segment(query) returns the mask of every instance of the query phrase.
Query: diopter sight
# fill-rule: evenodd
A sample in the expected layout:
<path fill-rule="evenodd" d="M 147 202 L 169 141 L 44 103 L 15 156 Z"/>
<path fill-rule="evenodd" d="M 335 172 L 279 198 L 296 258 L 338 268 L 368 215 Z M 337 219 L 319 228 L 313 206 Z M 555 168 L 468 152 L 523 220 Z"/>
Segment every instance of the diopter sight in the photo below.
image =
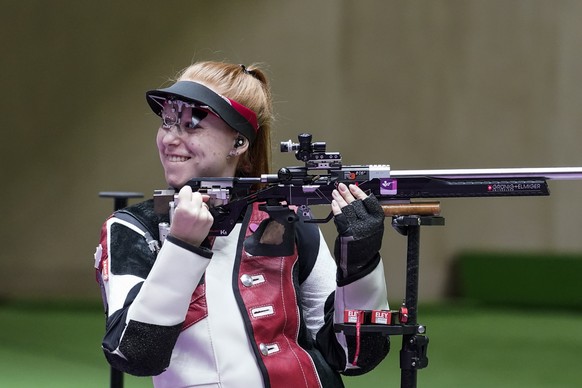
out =
<path fill-rule="evenodd" d="M 341 168 L 341 154 L 338 152 L 326 152 L 326 142 L 312 142 L 312 134 L 303 133 L 298 135 L 298 143 L 295 143 L 290 140 L 280 143 L 280 152 L 295 152 L 296 159 L 305 162 L 307 168 L 312 169 L 334 169 Z"/>

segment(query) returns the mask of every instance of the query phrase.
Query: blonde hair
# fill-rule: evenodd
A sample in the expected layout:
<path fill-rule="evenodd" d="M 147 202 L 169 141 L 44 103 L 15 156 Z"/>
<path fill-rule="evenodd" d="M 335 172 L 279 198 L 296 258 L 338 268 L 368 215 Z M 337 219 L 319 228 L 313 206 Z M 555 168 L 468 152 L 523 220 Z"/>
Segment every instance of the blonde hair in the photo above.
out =
<path fill-rule="evenodd" d="M 216 92 L 236 101 L 254 111 L 257 116 L 259 127 L 256 138 L 245 153 L 240 157 L 236 172 L 236 176 L 256 177 L 269 172 L 271 152 L 270 134 L 273 117 L 272 101 L 269 83 L 263 71 L 259 69 L 257 65 L 245 66 L 221 62 L 205 61 L 192 64 L 181 72 L 178 77 L 178 81 L 186 80 L 200 82 L 211 88 Z"/>

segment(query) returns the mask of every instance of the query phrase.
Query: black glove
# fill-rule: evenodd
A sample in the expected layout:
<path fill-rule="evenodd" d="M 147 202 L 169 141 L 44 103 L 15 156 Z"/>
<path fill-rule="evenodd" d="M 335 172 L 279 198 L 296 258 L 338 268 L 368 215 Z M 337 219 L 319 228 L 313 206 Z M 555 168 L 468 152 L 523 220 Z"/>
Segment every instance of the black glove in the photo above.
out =
<path fill-rule="evenodd" d="M 363 277 L 372 271 L 377 265 L 380 260 L 379 251 L 381 247 L 384 230 L 384 212 L 375 196 L 371 195 L 362 200 L 356 200 L 341 209 L 342 213 L 335 216 L 334 221 L 339 234 L 335 242 L 334 255 L 338 266 L 337 281 L 339 286 L 343 286 Z"/>

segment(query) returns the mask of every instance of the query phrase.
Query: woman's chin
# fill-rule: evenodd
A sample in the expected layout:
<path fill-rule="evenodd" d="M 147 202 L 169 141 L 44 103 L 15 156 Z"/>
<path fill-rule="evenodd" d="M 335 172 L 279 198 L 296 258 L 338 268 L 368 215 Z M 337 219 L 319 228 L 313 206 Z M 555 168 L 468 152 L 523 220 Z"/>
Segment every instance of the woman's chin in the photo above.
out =
<path fill-rule="evenodd" d="M 166 176 L 166 181 L 170 187 L 177 188 L 179 188 L 178 189 L 182 187 L 187 183 L 190 178 L 170 176 L 171 177 Z"/>

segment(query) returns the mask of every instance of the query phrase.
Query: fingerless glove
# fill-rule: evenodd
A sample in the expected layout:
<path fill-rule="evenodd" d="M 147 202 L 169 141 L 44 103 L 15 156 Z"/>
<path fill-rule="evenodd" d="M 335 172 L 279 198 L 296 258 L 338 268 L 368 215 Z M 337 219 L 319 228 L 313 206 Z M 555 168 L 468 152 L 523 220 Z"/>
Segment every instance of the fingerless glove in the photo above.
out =
<path fill-rule="evenodd" d="M 378 200 L 371 194 L 363 200 L 357 200 L 342 208 L 342 213 L 335 216 L 334 220 L 338 233 L 335 243 L 334 254 L 338 268 L 337 275 L 337 282 L 340 287 L 346 285 L 365 276 L 375 268 L 380 260 L 379 251 L 381 247 L 384 230 L 384 214 Z"/>

